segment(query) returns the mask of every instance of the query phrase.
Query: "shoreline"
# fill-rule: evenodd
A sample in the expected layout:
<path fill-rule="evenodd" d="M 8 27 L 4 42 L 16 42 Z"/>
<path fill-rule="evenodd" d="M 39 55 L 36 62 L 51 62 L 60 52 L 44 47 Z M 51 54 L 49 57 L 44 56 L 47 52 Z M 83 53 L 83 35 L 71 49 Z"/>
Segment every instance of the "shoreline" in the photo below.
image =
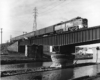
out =
<path fill-rule="evenodd" d="M 14 59 L 15 60 L 1 60 L 1 65 L 12 64 L 25 63 L 26 63 L 39 62 L 51 61 L 51 60 L 39 59 L 38 60 L 32 59 L 24 59 L 20 60 L 22 59 L 18 60 Z"/>
<path fill-rule="evenodd" d="M 40 62 L 48 62 L 53 60 L 49 59 L 39 59 L 29 58 L 27 59 L 8 59 L 0 60 L 1 64 L 0 62 L 1 65 L 12 64 L 25 63 Z M 77 60 L 85 60 L 83 59 L 74 59 Z M 88 57 L 87 61 L 89 59 Z"/>
<path fill-rule="evenodd" d="M 33 58 L 24 56 L 24 54 L 20 54 L 19 52 L 18 54 L 12 53 L 14 54 L 10 54 L 4 55 L 5 54 L 1 55 L 0 56 L 0 63 L 1 65 L 12 64 L 25 63 L 38 62 L 51 61 L 50 59 L 44 58 Z"/>
<path fill-rule="evenodd" d="M 16 70 L 2 71 L 1 72 L 1 77 L 11 76 L 23 74 L 33 73 L 40 72 L 50 71 L 55 70 L 63 69 L 72 68 L 86 66 L 91 65 L 95 65 L 95 63 L 82 63 L 80 64 L 75 64 L 69 65 L 65 67 L 61 68 L 49 67 L 45 67 L 35 68 L 34 70 L 30 69 L 28 69 Z"/>

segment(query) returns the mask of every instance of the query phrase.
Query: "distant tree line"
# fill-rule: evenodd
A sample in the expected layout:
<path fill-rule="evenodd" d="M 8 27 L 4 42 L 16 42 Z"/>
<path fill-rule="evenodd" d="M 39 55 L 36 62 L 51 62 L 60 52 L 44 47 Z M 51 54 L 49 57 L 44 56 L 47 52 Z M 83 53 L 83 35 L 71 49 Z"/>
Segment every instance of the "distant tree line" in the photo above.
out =
<path fill-rule="evenodd" d="M 5 42 L 7 43 L 3 43 L 2 46 L 0 43 L 0 52 L 4 53 L 2 54 L 7 54 L 8 52 L 7 48 L 10 44 L 10 42 Z"/>

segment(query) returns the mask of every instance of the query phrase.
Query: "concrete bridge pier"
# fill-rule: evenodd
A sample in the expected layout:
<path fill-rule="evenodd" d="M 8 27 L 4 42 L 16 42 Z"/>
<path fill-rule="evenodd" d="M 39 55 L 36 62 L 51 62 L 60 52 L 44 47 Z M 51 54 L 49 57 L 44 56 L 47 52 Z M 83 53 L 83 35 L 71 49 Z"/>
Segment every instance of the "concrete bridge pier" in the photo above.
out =
<path fill-rule="evenodd" d="M 30 45 L 26 47 L 26 50 L 27 56 L 35 59 L 41 59 L 43 54 L 43 46 L 41 45 Z"/>
<path fill-rule="evenodd" d="M 19 46 L 18 47 L 18 52 L 24 54 L 24 56 L 28 57 L 28 45 L 21 45 Z"/>
<path fill-rule="evenodd" d="M 19 47 L 18 45 L 18 52 L 21 53 L 25 53 L 25 46 L 24 45 L 20 45 Z"/>
<path fill-rule="evenodd" d="M 71 54 L 74 53 L 75 53 L 75 46 L 69 46 L 71 45 L 67 46 L 54 46 L 54 49 L 53 49 L 55 52 L 56 53 L 51 55 L 52 65 L 49 67 L 61 67 L 61 68 L 66 66 L 67 65 L 73 64 L 73 63 L 75 56 Z"/>

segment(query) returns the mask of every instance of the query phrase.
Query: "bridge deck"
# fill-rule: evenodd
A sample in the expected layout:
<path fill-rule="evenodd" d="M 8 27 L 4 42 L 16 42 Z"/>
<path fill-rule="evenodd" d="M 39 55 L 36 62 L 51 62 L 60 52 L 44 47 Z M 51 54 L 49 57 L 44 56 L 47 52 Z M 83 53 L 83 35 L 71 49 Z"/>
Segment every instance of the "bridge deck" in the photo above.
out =
<path fill-rule="evenodd" d="M 29 39 L 27 40 L 23 40 L 25 41 L 21 40 L 20 43 L 20 45 L 37 44 L 42 45 L 66 45 L 80 43 L 93 41 L 100 40 L 100 26 L 95 26 L 97 27 L 93 27 L 79 30 L 71 32 L 67 32 L 59 34 L 55 34 L 43 37 L 36 37 L 38 38 L 34 37 L 36 38 L 33 37 L 31 40 L 31 43 Z M 33 33 L 32 32 L 27 34 L 26 35 L 27 36 L 29 36 L 27 37 L 31 36 L 31 38 Z M 18 35 L 19 41 L 21 38 L 20 39 Z M 15 38 L 17 38 L 16 36 Z M 13 38 L 12 40 L 14 40 Z M 25 37 L 25 34 L 24 36 Z"/>
<path fill-rule="evenodd" d="M 100 26 L 97 27 L 89 28 L 76 31 L 72 32 L 68 32 L 60 34 L 48 36 L 46 37 L 42 37 L 33 39 L 32 42 L 34 44 L 49 45 L 65 45 L 79 43 L 91 41 L 98 40 L 100 40 Z"/>

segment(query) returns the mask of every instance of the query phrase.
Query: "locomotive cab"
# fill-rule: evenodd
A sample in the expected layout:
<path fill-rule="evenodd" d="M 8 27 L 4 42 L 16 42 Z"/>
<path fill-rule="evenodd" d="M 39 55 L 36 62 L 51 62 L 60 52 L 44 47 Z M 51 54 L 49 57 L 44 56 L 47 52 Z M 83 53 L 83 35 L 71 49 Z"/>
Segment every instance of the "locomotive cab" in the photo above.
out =
<path fill-rule="evenodd" d="M 87 19 L 83 19 L 83 23 L 82 23 L 84 28 L 87 28 L 88 26 L 88 20 Z"/>

